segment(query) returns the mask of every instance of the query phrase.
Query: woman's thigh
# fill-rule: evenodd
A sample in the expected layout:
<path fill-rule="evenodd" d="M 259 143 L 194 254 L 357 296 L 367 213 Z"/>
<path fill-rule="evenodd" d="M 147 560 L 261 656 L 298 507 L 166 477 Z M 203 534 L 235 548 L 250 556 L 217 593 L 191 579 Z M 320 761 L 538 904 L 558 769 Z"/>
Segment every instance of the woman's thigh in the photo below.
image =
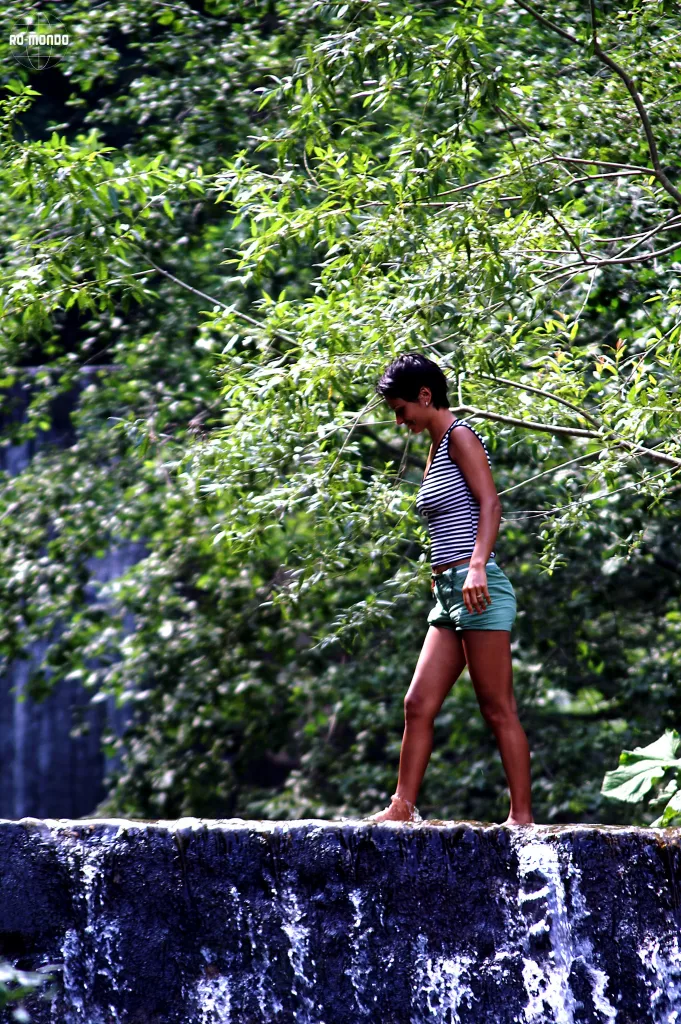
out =
<path fill-rule="evenodd" d="M 408 713 L 435 717 L 439 711 L 445 698 L 465 667 L 466 661 L 461 635 L 448 627 L 431 625 L 426 635 L 410 686 L 405 697 L 405 708 Z"/>
<path fill-rule="evenodd" d="M 483 715 L 497 715 L 503 716 L 517 711 L 512 682 L 512 661 L 510 639 L 510 630 L 479 630 L 470 629 L 462 631 L 463 646 L 470 676 Z"/>

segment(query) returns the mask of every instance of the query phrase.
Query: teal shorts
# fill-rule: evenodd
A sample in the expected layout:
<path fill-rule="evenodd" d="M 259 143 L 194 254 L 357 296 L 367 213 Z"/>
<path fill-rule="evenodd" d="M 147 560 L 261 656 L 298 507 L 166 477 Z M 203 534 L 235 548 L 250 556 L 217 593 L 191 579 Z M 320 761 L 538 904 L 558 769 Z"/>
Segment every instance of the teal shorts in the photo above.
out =
<path fill-rule="evenodd" d="M 454 629 L 458 632 L 466 630 L 511 630 L 516 617 L 516 598 L 513 586 L 507 576 L 494 560 L 489 560 L 485 567 L 487 578 L 487 587 L 491 600 L 491 604 L 484 600 L 485 608 L 483 612 L 468 611 L 463 599 L 462 590 L 469 568 L 469 561 L 432 575 L 433 583 L 433 593 L 436 599 L 435 605 L 430 612 L 427 620 L 430 625 L 443 626 Z"/>

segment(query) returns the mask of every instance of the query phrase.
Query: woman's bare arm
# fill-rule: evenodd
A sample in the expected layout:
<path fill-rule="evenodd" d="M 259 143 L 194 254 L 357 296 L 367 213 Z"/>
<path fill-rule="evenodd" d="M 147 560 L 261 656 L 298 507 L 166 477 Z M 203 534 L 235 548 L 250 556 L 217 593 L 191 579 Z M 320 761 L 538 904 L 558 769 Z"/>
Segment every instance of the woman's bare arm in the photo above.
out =
<path fill-rule="evenodd" d="M 484 567 L 495 544 L 501 519 L 502 506 L 498 496 L 485 451 L 481 442 L 473 430 L 456 427 L 450 431 L 448 446 L 449 456 L 459 467 L 471 491 L 480 507 L 477 537 L 470 563 L 471 568 Z"/>

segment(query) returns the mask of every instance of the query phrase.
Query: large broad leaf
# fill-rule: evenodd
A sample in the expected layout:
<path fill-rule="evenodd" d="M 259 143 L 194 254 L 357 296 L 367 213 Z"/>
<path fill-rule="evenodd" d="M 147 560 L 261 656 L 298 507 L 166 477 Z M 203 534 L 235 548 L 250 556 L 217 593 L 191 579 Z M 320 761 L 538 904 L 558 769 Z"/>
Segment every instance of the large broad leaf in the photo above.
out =
<path fill-rule="evenodd" d="M 664 809 L 661 815 L 651 823 L 651 827 L 667 827 L 673 825 L 677 825 L 681 823 L 681 790 L 677 790 L 671 798 Z"/>
<path fill-rule="evenodd" d="M 675 729 L 667 729 L 662 737 L 645 747 L 637 747 L 632 751 L 623 750 L 620 755 L 620 767 L 606 773 L 600 792 L 609 798 L 635 803 L 641 800 L 654 784 L 661 780 L 666 770 L 681 768 L 681 760 L 676 759 L 676 754 L 681 738 Z"/>

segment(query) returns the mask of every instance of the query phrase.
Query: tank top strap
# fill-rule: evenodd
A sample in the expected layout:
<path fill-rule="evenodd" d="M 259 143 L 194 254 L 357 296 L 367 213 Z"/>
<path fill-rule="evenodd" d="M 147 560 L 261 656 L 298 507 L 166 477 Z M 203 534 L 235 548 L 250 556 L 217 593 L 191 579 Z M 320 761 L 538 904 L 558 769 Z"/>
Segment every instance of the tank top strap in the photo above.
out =
<path fill-rule="evenodd" d="M 455 420 L 449 426 L 442 437 L 437 450 L 433 459 L 433 463 L 439 457 L 442 451 L 447 451 L 448 447 L 448 437 L 453 427 L 461 421 Z"/>
<path fill-rule="evenodd" d="M 460 420 L 454 420 L 447 429 L 444 434 L 440 444 L 439 448 L 446 450 L 448 445 L 444 443 L 451 431 L 457 424 L 461 422 Z"/>
<path fill-rule="evenodd" d="M 448 436 L 454 426 L 455 426 L 462 421 L 459 421 L 461 420 L 455 419 L 450 425 L 445 432 L 444 436 L 443 434 L 443 439 Z"/>

